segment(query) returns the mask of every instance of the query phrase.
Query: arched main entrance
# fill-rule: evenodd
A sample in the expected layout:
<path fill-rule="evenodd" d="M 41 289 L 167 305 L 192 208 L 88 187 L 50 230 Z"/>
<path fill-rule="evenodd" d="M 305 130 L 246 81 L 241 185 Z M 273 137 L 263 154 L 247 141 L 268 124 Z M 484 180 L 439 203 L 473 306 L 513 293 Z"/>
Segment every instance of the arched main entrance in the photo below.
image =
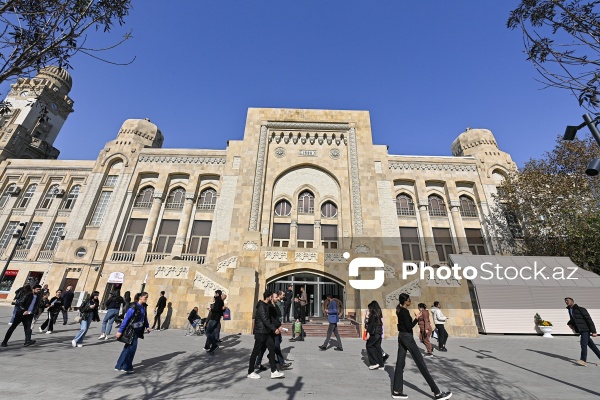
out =
<path fill-rule="evenodd" d="M 271 279 L 267 281 L 267 290 L 274 291 L 286 291 L 288 286 L 292 285 L 295 297 L 300 295 L 300 288 L 304 287 L 308 297 L 307 314 L 310 317 L 323 317 L 322 304 L 328 294 L 342 301 L 342 304 L 346 304 L 345 297 L 345 292 L 343 283 L 332 278 L 317 274 L 308 272 L 299 272 Z"/>

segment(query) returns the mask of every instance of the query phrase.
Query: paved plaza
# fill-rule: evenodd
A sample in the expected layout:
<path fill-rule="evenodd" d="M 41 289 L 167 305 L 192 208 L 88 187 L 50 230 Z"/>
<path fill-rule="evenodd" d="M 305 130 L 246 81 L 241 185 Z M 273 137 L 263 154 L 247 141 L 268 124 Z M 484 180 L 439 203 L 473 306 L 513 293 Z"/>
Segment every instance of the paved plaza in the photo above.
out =
<path fill-rule="evenodd" d="M 246 379 L 247 365 L 253 343 L 252 336 L 223 334 L 223 345 L 213 357 L 203 351 L 204 337 L 186 337 L 181 329 L 153 332 L 140 342 L 134 363 L 135 373 L 128 376 L 113 370 L 123 344 L 112 341 L 98 341 L 100 323 L 93 323 L 82 348 L 72 348 L 69 344 L 79 327 L 71 321 L 76 313 L 71 313 L 69 325 L 63 326 L 60 318 L 56 333 L 51 335 L 34 333 L 35 346 L 23 348 L 23 329 L 19 325 L 7 347 L 0 349 L 0 399 L 40 398 L 83 399 L 377 399 L 389 398 L 396 357 L 396 340 L 384 340 L 383 349 L 392 354 L 384 370 L 372 371 L 367 369 L 365 342 L 359 339 L 344 339 L 344 352 L 330 350 L 323 352 L 317 348 L 323 339 L 310 337 L 304 342 L 291 342 L 285 337 L 282 349 L 293 362 L 293 369 L 285 372 L 285 379 L 272 380 L 267 372 L 261 372 L 261 380 Z M 595 399 L 600 398 L 600 367 L 582 367 L 572 364 L 579 354 L 578 338 L 572 337 L 557 337 L 553 339 L 525 336 L 483 336 L 477 339 L 450 338 L 447 353 L 435 352 L 435 358 L 425 361 L 441 390 L 452 390 L 456 399 L 512 400 Z M 428 387 L 409 356 L 405 376 L 405 392 L 414 400 L 431 398 Z M 2 306 L 0 310 L 0 335 L 4 337 L 11 308 Z M 591 353 L 589 361 L 597 361 Z"/>

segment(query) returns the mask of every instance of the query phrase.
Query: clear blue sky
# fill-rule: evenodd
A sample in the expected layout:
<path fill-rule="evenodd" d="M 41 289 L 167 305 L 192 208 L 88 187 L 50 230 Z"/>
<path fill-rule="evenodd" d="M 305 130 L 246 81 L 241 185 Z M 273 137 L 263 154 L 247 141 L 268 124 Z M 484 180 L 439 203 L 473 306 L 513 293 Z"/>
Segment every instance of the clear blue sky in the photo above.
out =
<path fill-rule="evenodd" d="M 227 139 L 242 139 L 247 107 L 258 107 L 370 110 L 374 143 L 389 145 L 389 154 L 430 155 L 450 155 L 450 143 L 467 127 L 491 129 L 502 150 L 510 153 L 519 165 L 553 147 L 555 138 L 569 124 L 579 124 L 584 111 L 570 94 L 558 89 L 541 90 L 543 86 L 534 80 L 537 74 L 524 55 L 521 33 L 505 28 L 506 18 L 519 1 L 484 1 L 478 0 L 413 2 L 396 0 L 364 1 L 347 0 L 247 1 L 137 1 L 125 27 L 133 30 L 133 39 L 104 56 L 115 61 L 123 61 L 134 55 L 138 58 L 131 66 L 117 67 L 81 55 L 72 60 L 74 112 L 68 119 L 55 145 L 61 152 L 60 159 L 95 159 L 107 141 L 114 139 L 123 121 L 129 118 L 150 118 L 165 134 L 164 147 L 225 149 Z M 115 30 L 113 38 L 117 39 L 123 30 Z"/>

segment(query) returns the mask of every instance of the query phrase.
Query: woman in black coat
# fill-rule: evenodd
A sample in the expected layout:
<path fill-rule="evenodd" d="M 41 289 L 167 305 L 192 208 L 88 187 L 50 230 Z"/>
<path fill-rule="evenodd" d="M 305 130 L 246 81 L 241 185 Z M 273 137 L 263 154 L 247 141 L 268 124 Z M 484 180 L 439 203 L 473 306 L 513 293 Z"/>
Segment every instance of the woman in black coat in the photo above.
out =
<path fill-rule="evenodd" d="M 80 309 L 81 317 L 80 330 L 76 336 L 71 343 L 73 347 L 83 347 L 83 340 L 90 326 L 92 321 L 101 321 L 98 314 L 99 304 L 99 291 L 94 291 L 89 299 L 84 303 Z"/>
<path fill-rule="evenodd" d="M 49 329 L 45 332 L 50 335 L 53 331 L 53 328 L 59 315 L 63 305 L 62 294 L 62 290 L 57 290 L 56 296 L 50 299 L 50 306 L 48 309 L 48 317 L 46 321 L 42 325 L 39 329 L 40 332 L 44 332 L 47 327 Z"/>
<path fill-rule="evenodd" d="M 369 316 L 367 324 L 367 328 L 368 338 L 366 344 L 367 355 L 369 360 L 369 369 L 376 370 L 384 367 L 383 352 L 381 347 L 383 330 L 382 313 L 380 306 L 376 301 L 372 301 L 368 306 L 369 312 Z"/>

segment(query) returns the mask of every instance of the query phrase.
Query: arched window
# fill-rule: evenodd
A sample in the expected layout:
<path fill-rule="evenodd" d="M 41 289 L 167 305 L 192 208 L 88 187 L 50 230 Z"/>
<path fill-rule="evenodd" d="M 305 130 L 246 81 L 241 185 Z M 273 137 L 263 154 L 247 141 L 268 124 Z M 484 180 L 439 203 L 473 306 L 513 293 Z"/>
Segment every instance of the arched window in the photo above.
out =
<path fill-rule="evenodd" d="M 169 194 L 166 203 L 165 207 L 168 209 L 178 209 L 183 208 L 184 201 L 185 195 L 185 190 L 180 187 L 172 190 Z"/>
<path fill-rule="evenodd" d="M 11 197 L 11 193 L 15 191 L 14 190 L 13 188 L 17 187 L 15 183 L 8 185 L 4 192 L 0 198 L 0 208 L 3 208 Z"/>
<path fill-rule="evenodd" d="M 333 202 L 330 201 L 324 202 L 321 207 L 321 215 L 325 218 L 335 218 L 337 215 L 337 211 L 338 213 L 337 207 Z"/>
<path fill-rule="evenodd" d="M 299 195 L 298 200 L 298 214 L 314 214 L 314 195 L 308 191 L 304 191 Z"/>
<path fill-rule="evenodd" d="M 291 215 L 291 203 L 286 200 L 282 200 L 276 203 L 274 211 L 275 216 L 285 217 Z"/>
<path fill-rule="evenodd" d="M 437 195 L 431 195 L 428 197 L 429 211 L 429 216 L 446 216 L 447 214 L 445 203 L 441 197 Z"/>
<path fill-rule="evenodd" d="M 216 205 L 217 198 L 217 194 L 216 190 L 212 188 L 209 188 L 202 191 L 199 199 L 197 208 L 204 210 L 214 210 Z"/>
<path fill-rule="evenodd" d="M 56 196 L 58 191 L 59 185 L 55 184 L 50 187 L 45 194 L 44 197 L 39 205 L 40 210 L 41 209 L 48 209 L 50 206 L 53 200 Z"/>
<path fill-rule="evenodd" d="M 68 210 L 73 209 L 75 203 L 77 199 L 81 189 L 81 185 L 76 185 L 71 188 L 71 189 L 68 194 L 63 203 L 62 208 Z"/>
<path fill-rule="evenodd" d="M 403 215 L 408 215 L 410 216 L 415 215 L 414 203 L 411 197 L 406 194 L 399 194 L 396 198 L 396 207 L 398 216 Z"/>
<path fill-rule="evenodd" d="M 37 188 L 37 184 L 31 184 L 23 194 L 20 200 L 16 203 L 16 207 L 14 208 L 25 208 L 27 207 Z"/>
<path fill-rule="evenodd" d="M 463 195 L 459 197 L 460 203 L 460 210 L 461 216 L 466 217 L 478 217 L 477 208 L 474 201 L 469 197 L 465 195 Z"/>
<path fill-rule="evenodd" d="M 152 204 L 152 201 L 154 192 L 154 188 L 151 186 L 147 187 L 146 187 L 139 191 L 138 195 L 137 195 L 134 203 L 134 207 L 139 208 L 150 208 Z"/>

